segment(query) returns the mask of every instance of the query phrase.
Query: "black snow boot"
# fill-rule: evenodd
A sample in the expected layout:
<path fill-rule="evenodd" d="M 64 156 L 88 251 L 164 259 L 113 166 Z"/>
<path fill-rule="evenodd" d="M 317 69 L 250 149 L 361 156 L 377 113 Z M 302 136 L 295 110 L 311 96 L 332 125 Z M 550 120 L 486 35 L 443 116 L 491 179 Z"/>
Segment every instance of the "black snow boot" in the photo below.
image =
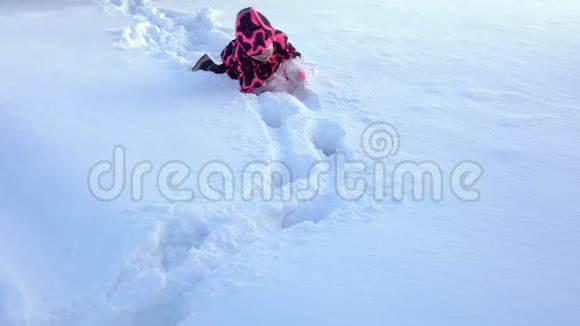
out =
<path fill-rule="evenodd" d="M 217 65 L 219 64 L 214 63 L 212 59 L 206 54 L 204 54 L 197 62 L 192 68 L 192 71 L 199 71 L 197 70 L 209 71 L 213 72 L 217 74 L 222 74 L 226 72 L 226 66 L 223 64 Z"/>

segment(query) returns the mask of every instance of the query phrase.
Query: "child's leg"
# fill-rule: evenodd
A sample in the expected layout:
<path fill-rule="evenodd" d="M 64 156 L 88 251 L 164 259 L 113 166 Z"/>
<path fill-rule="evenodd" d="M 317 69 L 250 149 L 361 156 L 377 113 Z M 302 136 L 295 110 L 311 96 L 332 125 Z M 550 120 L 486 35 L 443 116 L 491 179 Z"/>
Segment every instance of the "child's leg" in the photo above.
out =
<path fill-rule="evenodd" d="M 222 74 L 226 72 L 226 68 L 225 64 L 221 64 L 219 65 L 213 62 L 213 60 L 206 54 L 204 54 L 192 68 L 192 71 L 196 71 L 200 70 L 213 72 L 217 74 Z"/>

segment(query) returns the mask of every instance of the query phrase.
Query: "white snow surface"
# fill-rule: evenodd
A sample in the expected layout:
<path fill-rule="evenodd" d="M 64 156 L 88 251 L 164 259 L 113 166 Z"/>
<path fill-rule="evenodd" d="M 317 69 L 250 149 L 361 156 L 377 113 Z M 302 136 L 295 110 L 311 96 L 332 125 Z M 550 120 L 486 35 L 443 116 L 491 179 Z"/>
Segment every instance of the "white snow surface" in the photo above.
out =
<path fill-rule="evenodd" d="M 149 0 L 86 0 L 32 1 L 0 0 L 0 326 L 21 326 L 368 325 L 580 325 L 580 189 L 580 156 L 578 149 L 580 114 L 580 5 L 577 1 L 449 0 L 312 2 Z M 289 35 L 309 70 L 308 90 L 305 94 L 267 93 L 260 96 L 239 93 L 239 85 L 226 76 L 188 70 L 206 52 L 218 62 L 221 50 L 233 36 L 236 12 L 251 4 Z M 317 173 L 325 164 L 333 171 L 341 169 L 340 156 L 372 166 L 378 162 L 364 147 L 364 133 L 377 123 L 389 123 L 400 135 L 398 150 L 381 162 L 390 171 L 403 162 L 433 162 L 444 174 L 441 201 L 411 200 L 411 188 L 404 188 L 405 200 L 373 199 L 374 189 L 383 182 L 389 196 L 405 184 L 389 179 L 375 180 L 367 170 L 362 199 L 350 200 L 343 194 L 355 183 L 338 184 L 332 174 Z M 143 198 L 134 201 L 127 185 L 117 199 L 105 202 L 94 197 L 88 184 L 91 168 L 104 160 L 111 161 L 115 148 L 122 148 L 126 159 L 125 180 L 139 163 L 149 162 L 152 172 L 143 178 Z M 284 162 L 292 176 L 273 180 L 274 198 L 245 200 L 241 194 L 265 189 L 240 182 L 248 163 L 255 162 Z M 203 198 L 196 178 L 209 162 L 227 165 L 234 178 L 232 199 Z M 182 186 L 193 189 L 194 199 L 182 202 L 169 201 L 156 183 L 165 163 L 186 162 L 190 172 Z M 478 201 L 462 201 L 451 190 L 451 172 L 460 162 L 475 162 L 484 172 L 477 181 Z M 283 194 L 307 190 L 287 200 Z M 321 178 L 316 193 L 308 187 Z M 258 172 L 272 171 L 264 165 Z"/>

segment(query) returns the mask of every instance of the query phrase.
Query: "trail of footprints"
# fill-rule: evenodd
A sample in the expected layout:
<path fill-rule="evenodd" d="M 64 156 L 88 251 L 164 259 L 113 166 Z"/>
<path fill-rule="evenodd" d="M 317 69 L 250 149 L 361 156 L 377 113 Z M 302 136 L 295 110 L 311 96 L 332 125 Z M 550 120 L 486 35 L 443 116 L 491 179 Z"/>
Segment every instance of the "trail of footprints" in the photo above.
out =
<path fill-rule="evenodd" d="M 121 326 L 137 325 L 144 326 L 175 326 L 189 314 L 187 298 L 200 284 L 239 250 L 294 225 L 307 221 L 316 223 L 328 217 L 337 208 L 332 205 L 334 192 L 322 191 L 312 200 L 303 202 L 255 201 L 248 202 L 242 201 L 210 203 L 197 201 L 194 205 L 163 205 L 146 207 L 138 213 L 142 218 L 150 218 L 157 223 L 148 240 L 132 254 L 121 271 L 106 290 L 105 297 L 109 305 L 110 315 L 105 323 Z M 292 172 L 292 184 L 303 182 L 308 176 L 309 170 L 316 161 L 330 161 L 337 152 L 347 150 L 344 140 L 347 131 L 338 123 L 316 112 L 317 107 L 308 106 L 292 95 L 284 94 L 266 94 L 255 99 L 254 107 L 258 122 L 264 129 L 267 145 L 277 148 L 278 155 L 275 159 L 285 163 Z"/>

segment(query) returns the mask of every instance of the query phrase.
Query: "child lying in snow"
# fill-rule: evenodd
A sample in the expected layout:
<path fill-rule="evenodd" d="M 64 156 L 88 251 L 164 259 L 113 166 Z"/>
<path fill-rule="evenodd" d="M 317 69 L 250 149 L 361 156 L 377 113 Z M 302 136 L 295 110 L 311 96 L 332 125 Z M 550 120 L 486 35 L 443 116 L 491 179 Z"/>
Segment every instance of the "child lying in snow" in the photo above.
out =
<path fill-rule="evenodd" d="M 237 17 L 235 39 L 230 42 L 221 53 L 222 64 L 215 64 L 207 54 L 201 57 L 193 67 L 192 71 L 202 70 L 221 74 L 226 73 L 233 79 L 239 80 L 242 92 L 258 94 L 267 91 L 287 91 L 303 85 L 306 76 L 300 60 L 301 55 L 287 39 L 286 33 L 273 28 L 267 18 L 253 8 L 249 7 L 240 11 Z"/>

